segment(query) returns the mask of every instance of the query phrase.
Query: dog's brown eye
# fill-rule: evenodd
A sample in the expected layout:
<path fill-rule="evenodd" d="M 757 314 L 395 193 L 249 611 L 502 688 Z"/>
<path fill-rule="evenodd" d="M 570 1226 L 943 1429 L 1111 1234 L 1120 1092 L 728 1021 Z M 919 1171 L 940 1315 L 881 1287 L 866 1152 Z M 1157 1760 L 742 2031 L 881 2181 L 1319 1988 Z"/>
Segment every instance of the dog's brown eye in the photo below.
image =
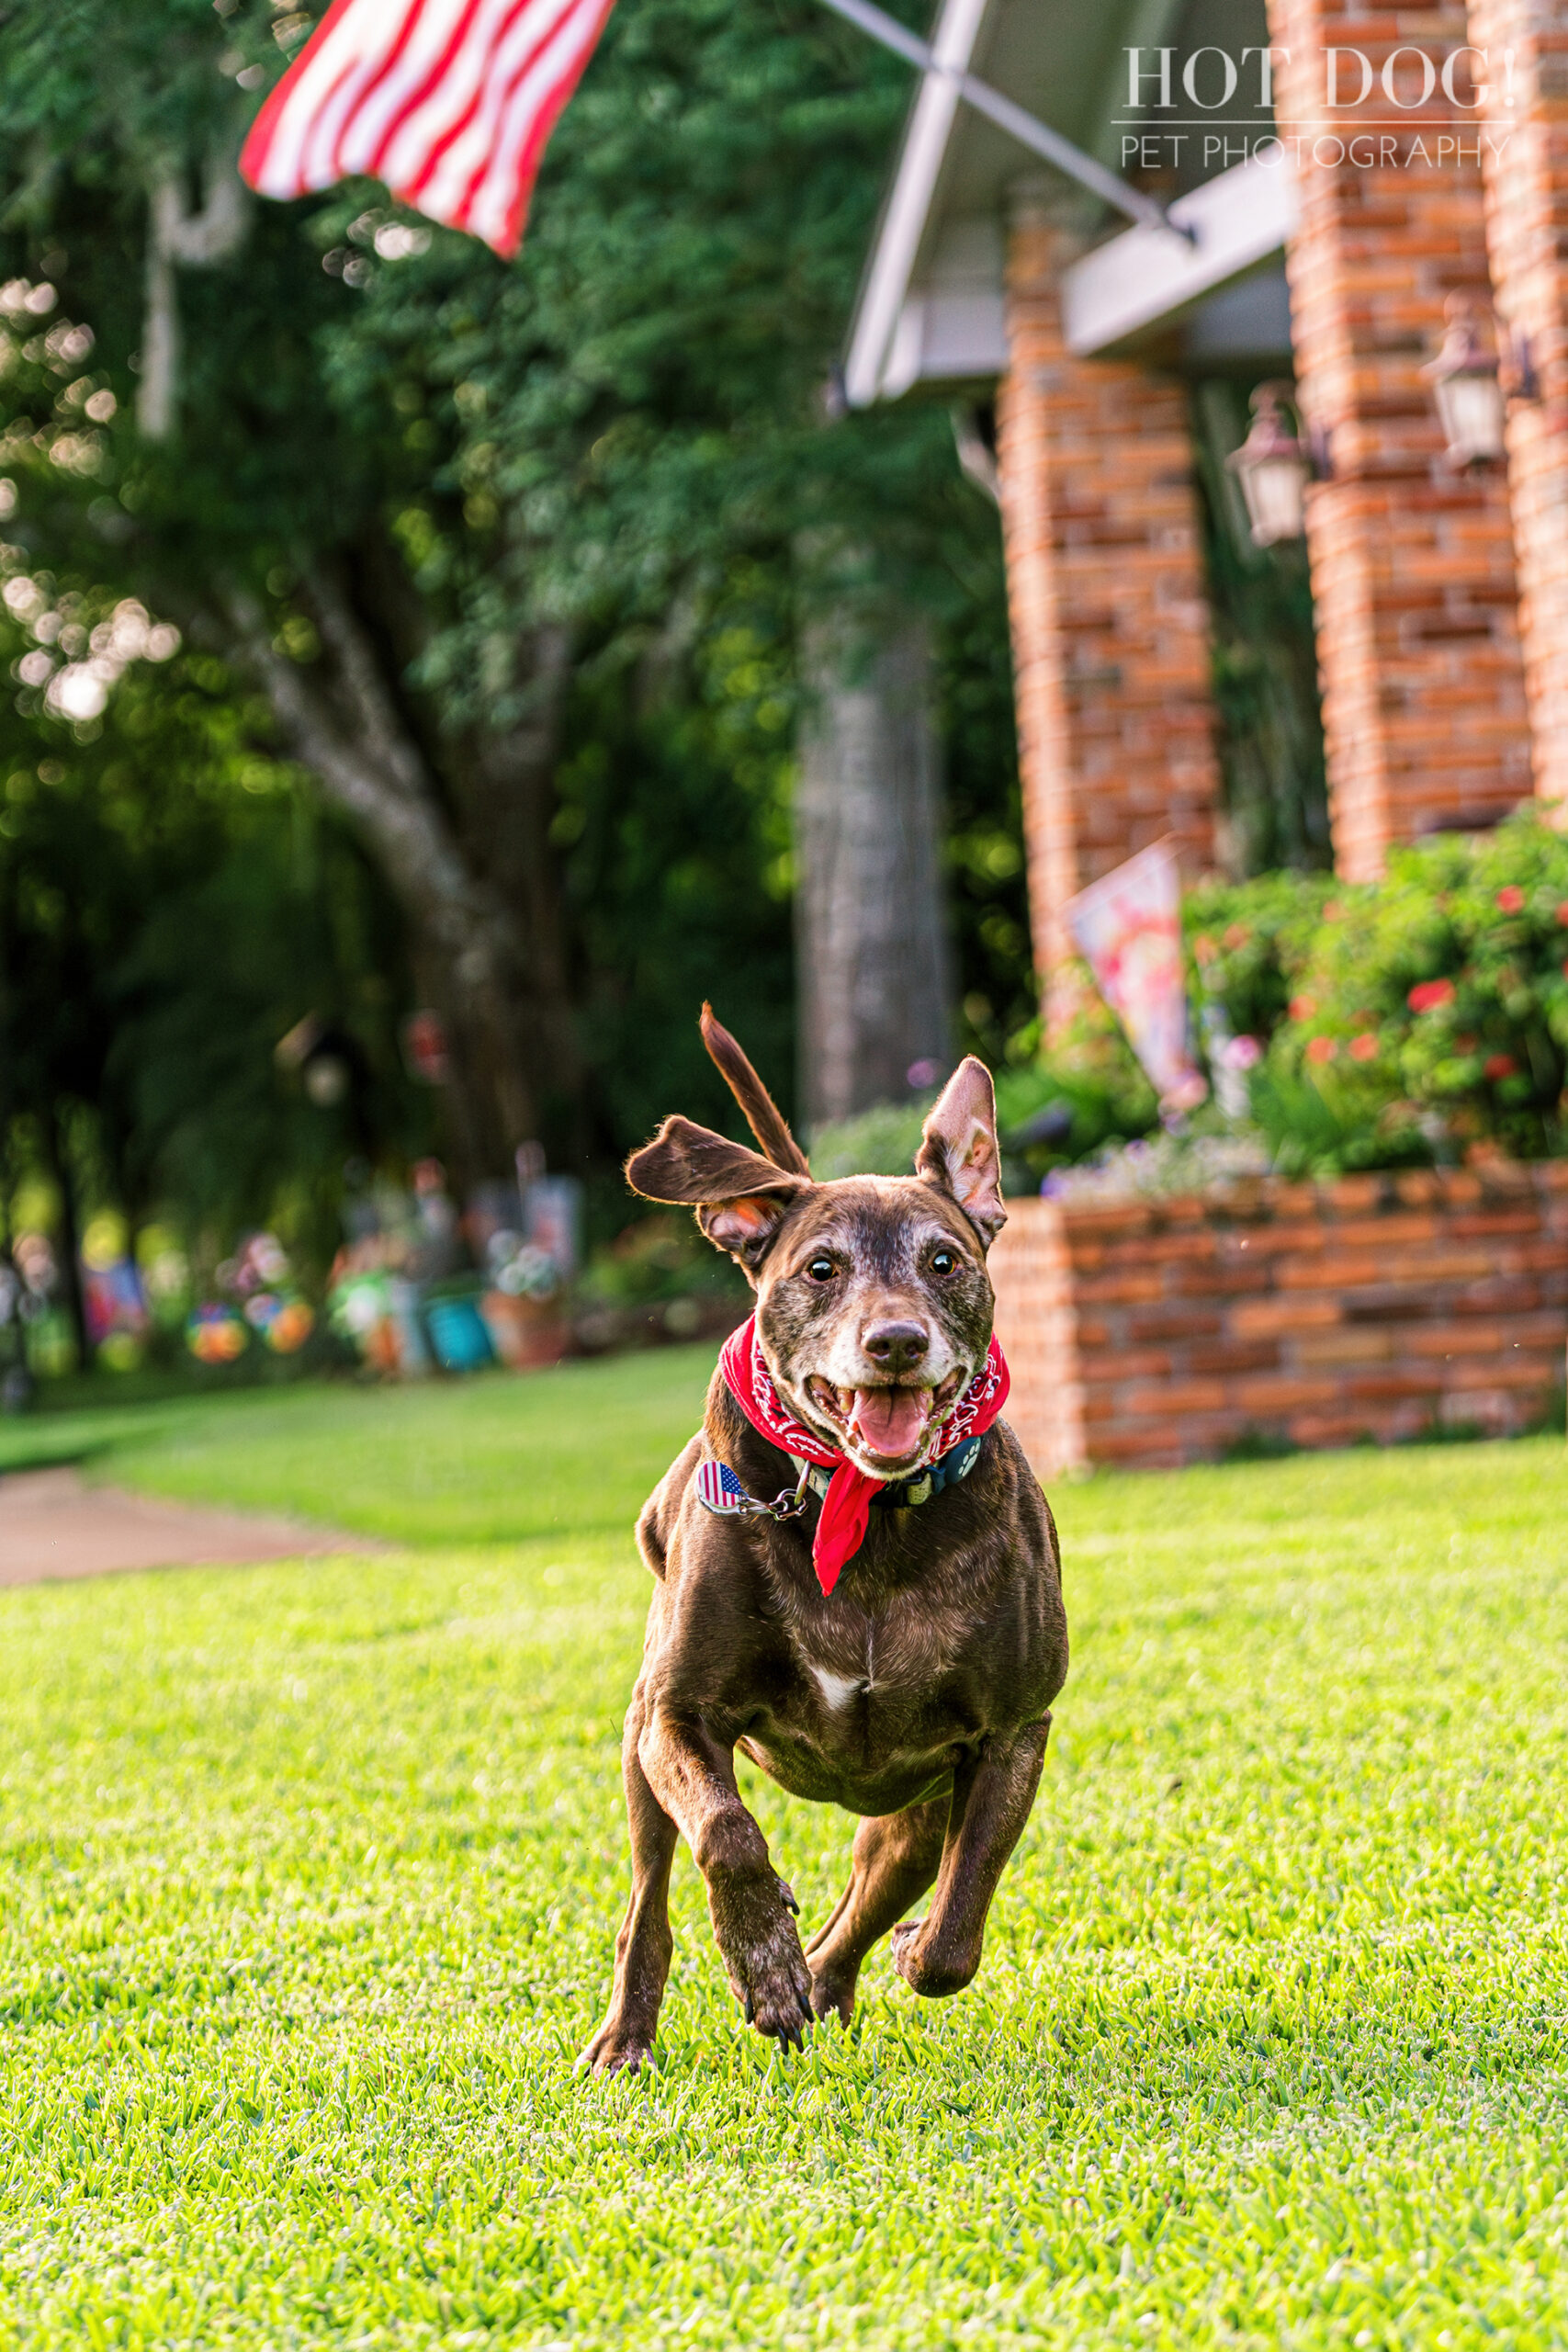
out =
<path fill-rule="evenodd" d="M 955 1262 L 953 1253 L 947 1250 L 939 1250 L 933 1255 L 931 1262 L 932 1271 L 939 1274 L 946 1274 L 952 1272 Z"/>
<path fill-rule="evenodd" d="M 812 1279 L 819 1283 L 825 1283 L 832 1279 L 836 1272 L 835 1262 L 827 1255 L 818 1254 L 808 1264 L 807 1272 Z"/>

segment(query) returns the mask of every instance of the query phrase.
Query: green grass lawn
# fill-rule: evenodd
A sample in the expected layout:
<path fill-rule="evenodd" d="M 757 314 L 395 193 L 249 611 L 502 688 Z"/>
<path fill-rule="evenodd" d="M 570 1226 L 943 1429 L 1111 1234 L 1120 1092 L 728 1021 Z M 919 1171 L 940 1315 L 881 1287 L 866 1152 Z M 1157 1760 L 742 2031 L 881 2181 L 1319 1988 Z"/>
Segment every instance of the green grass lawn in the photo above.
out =
<path fill-rule="evenodd" d="M 91 1475 L 333 1520 L 414 1547 L 367 1558 L 0 1592 L 0 2342 L 33 2346 L 1006 2346 L 1568 2345 L 1568 1972 L 1562 1894 L 1568 1753 L 1568 1464 L 1562 1440 L 1299 1459 L 1060 1490 L 1075 1653 L 1033 1822 L 999 1894 L 978 1982 L 953 2003 L 923 2005 L 874 1959 L 852 2032 L 819 2029 L 805 2059 L 783 2059 L 744 2029 L 723 1982 L 691 1868 L 677 1867 L 677 1946 L 657 2072 L 595 2086 L 572 2070 L 603 2005 L 626 1873 L 616 1746 L 646 1601 L 629 1514 L 692 1421 L 707 1361 L 693 1351 L 456 1388 L 385 1395 L 303 1390 L 6 1425 L 0 1461 L 86 1455 Z M 851 1823 L 750 1785 L 809 1923 L 845 1874 Z"/>

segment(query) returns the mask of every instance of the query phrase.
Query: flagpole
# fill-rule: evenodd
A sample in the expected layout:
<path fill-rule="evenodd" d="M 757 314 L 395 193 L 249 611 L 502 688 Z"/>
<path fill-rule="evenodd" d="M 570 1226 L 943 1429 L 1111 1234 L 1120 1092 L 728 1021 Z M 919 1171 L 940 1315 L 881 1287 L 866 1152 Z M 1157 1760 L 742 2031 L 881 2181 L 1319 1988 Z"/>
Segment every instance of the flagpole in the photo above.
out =
<path fill-rule="evenodd" d="M 1136 223 L 1175 235 L 1194 245 L 1198 241 L 1195 230 L 1177 223 L 1158 201 L 1138 190 L 1008 97 L 963 70 L 943 62 L 931 47 L 870 0 L 824 0 L 824 5 L 926 74 L 934 74 L 953 84 L 965 102 L 1080 186 Z"/>

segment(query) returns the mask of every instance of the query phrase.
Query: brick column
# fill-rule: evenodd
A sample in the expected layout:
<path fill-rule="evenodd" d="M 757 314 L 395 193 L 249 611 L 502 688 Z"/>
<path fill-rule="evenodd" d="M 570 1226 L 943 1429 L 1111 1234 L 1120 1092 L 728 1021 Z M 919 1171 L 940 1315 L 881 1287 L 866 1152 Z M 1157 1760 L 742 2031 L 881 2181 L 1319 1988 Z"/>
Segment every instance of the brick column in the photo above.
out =
<path fill-rule="evenodd" d="M 1539 380 L 1540 399 L 1512 403 L 1508 427 L 1509 477 L 1536 790 L 1562 821 L 1568 819 L 1568 6 L 1563 0 L 1471 0 L 1470 38 L 1488 56 L 1484 73 L 1486 137 L 1483 150 L 1489 256 L 1496 312 L 1526 338 Z"/>
<path fill-rule="evenodd" d="M 998 391 L 998 449 L 1035 961 L 1047 979 L 1073 953 L 1058 911 L 1075 892 L 1161 835 L 1175 833 L 1193 874 L 1212 865 L 1219 782 L 1210 689 L 1209 630 L 1184 390 L 1130 364 L 1078 361 L 1064 345 L 1057 297 L 1059 271 L 1079 248 L 1042 203 L 1021 206 L 1011 232 L 1009 262 L 1009 368 Z"/>
<path fill-rule="evenodd" d="M 1461 104 L 1443 96 L 1442 68 L 1468 39 L 1462 6 L 1420 1 L 1378 16 L 1360 0 L 1269 0 L 1279 128 L 1299 166 L 1302 221 L 1288 255 L 1298 387 L 1305 414 L 1327 436 L 1334 478 L 1309 493 L 1308 527 L 1337 866 L 1350 880 L 1375 877 L 1391 845 L 1433 831 L 1492 823 L 1531 790 L 1506 487 L 1499 470 L 1457 475 L 1447 469 L 1429 388 L 1419 372 L 1440 343 L 1445 299 L 1456 291 L 1488 293 L 1478 121 L 1461 74 L 1450 75 Z M 1377 77 L 1397 50 L 1393 101 L 1377 80 L 1359 106 L 1328 107 L 1327 50 L 1362 52 Z M 1429 103 L 1404 105 L 1424 80 L 1419 51 L 1431 59 L 1437 79 Z M 1348 53 L 1338 69 L 1346 98 L 1357 96 L 1361 70 Z"/>

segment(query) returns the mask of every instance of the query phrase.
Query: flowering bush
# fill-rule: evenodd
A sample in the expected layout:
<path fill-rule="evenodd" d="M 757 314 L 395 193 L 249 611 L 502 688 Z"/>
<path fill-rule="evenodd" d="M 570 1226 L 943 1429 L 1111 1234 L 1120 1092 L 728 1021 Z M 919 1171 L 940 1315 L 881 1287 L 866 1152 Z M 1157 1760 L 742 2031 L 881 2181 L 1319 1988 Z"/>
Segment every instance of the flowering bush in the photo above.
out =
<path fill-rule="evenodd" d="M 1449 1161 L 1499 1152 L 1526 1159 L 1568 1152 L 1568 838 L 1527 811 L 1485 836 L 1445 836 L 1393 853 L 1383 882 L 1354 887 L 1320 874 L 1280 873 L 1241 885 L 1204 884 L 1188 895 L 1183 912 L 1190 993 L 1217 1096 L 1180 1136 L 1144 1148 L 1159 1124 L 1156 1097 L 1118 1025 L 1081 970 L 1064 978 L 1077 1009 L 1043 1053 L 1034 1030 L 1017 1037 L 996 1078 L 1006 1189 L 1103 1198 L 1190 1187 L 1267 1163 L 1289 1176 Z M 884 1110 L 812 1140 L 818 1173 L 911 1166 L 925 1102 Z"/>
<path fill-rule="evenodd" d="M 1218 1008 L 1232 1036 L 1265 1043 L 1286 1018 L 1325 908 L 1342 895 L 1342 888 L 1329 875 L 1280 871 L 1236 886 L 1211 881 L 1189 892 L 1184 902 L 1183 918 L 1193 1002 Z"/>
<path fill-rule="evenodd" d="M 1454 1159 L 1493 1148 L 1528 1159 L 1568 1148 L 1562 1096 L 1568 1068 L 1568 841 L 1529 812 L 1479 838 L 1446 837 L 1393 854 L 1383 883 L 1337 890 L 1325 906 L 1306 955 L 1292 964 L 1292 994 L 1253 1093 L 1259 1120 L 1284 1143 L 1303 1125 L 1308 1091 L 1321 1106 L 1303 1120 L 1337 1138 L 1312 1161 L 1368 1167 L 1413 1159 Z"/>

